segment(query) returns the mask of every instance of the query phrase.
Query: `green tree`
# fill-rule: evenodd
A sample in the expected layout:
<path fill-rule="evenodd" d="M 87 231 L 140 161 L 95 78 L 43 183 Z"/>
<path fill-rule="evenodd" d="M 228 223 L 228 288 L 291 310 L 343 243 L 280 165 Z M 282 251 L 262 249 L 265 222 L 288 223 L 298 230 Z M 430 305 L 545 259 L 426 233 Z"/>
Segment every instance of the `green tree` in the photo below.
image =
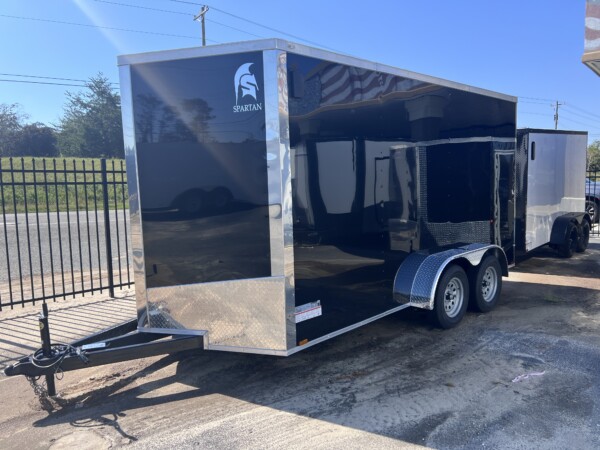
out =
<path fill-rule="evenodd" d="M 68 92 L 63 116 L 60 121 L 58 128 L 57 145 L 61 154 L 67 156 L 92 157 L 123 157 L 123 138 L 121 118 L 120 97 L 118 93 L 114 91 L 109 80 L 100 73 L 87 82 L 85 91 L 76 93 Z"/>
<path fill-rule="evenodd" d="M 53 157 L 58 156 L 58 151 L 56 145 L 56 138 L 54 130 L 42 123 L 37 122 L 25 125 L 20 129 L 15 150 L 15 154 L 22 156 L 32 156 Z"/>
<path fill-rule="evenodd" d="M 23 126 L 22 124 L 26 117 L 27 116 L 20 111 L 20 105 L 16 104 L 0 104 L 0 156 L 14 156 L 16 151 L 18 141 L 20 132 Z"/>
<path fill-rule="evenodd" d="M 587 152 L 587 163 L 589 171 L 600 171 L 600 140 L 596 140 L 588 147 Z"/>

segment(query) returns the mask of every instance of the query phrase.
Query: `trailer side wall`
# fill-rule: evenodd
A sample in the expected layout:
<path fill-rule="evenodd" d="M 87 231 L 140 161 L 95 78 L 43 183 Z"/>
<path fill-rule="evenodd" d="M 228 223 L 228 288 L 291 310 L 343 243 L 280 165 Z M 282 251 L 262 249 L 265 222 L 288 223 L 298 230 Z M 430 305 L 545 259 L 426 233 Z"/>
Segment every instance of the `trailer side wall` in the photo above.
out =
<path fill-rule="evenodd" d="M 512 249 L 512 194 L 506 183 L 512 183 L 512 160 L 497 160 L 499 152 L 515 152 L 515 106 L 513 102 L 422 81 L 295 54 L 288 53 L 288 81 L 294 225 L 294 266 L 297 306 L 320 301 L 323 315 L 297 324 L 297 340 L 312 339 L 376 315 L 397 306 L 392 297 L 393 277 L 409 251 L 423 249 L 435 250 L 452 244 L 478 242 L 504 244 Z M 501 172 L 505 174 L 500 193 Z"/>

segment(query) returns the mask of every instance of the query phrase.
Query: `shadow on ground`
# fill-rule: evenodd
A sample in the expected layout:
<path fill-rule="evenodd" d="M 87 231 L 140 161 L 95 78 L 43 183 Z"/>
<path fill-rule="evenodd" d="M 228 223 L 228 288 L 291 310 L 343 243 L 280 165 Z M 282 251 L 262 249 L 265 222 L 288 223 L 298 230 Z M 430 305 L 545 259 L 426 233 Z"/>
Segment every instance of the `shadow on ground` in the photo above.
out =
<path fill-rule="evenodd" d="M 75 300 L 66 305 L 60 302 L 49 304 L 49 312 L 51 338 L 53 343 L 69 342 L 136 317 L 135 298 L 130 294 L 121 297 L 98 300 Z M 18 314 L 14 311 L 5 317 L 0 318 L 0 370 L 19 359 L 32 353 L 39 348 L 41 344 L 38 319 L 42 307 L 40 302 L 38 311 L 32 306 L 27 308 L 27 313 Z"/>

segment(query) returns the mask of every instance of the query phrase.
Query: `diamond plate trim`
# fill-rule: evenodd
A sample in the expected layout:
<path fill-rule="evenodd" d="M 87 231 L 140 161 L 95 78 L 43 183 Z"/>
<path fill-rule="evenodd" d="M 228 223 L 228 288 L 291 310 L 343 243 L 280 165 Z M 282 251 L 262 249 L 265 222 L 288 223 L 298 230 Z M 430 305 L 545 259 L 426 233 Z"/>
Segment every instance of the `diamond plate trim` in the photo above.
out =
<path fill-rule="evenodd" d="M 460 258 L 466 258 L 472 266 L 479 264 L 485 253 L 491 249 L 503 249 L 494 245 L 476 243 L 432 254 L 421 252 L 412 253 L 402 264 L 398 270 L 394 283 L 394 299 L 399 303 L 430 310 L 433 309 L 434 297 L 438 281 L 445 267 L 453 260 Z"/>
<path fill-rule="evenodd" d="M 242 348 L 254 348 L 264 350 L 287 350 L 286 327 L 285 288 L 286 284 L 285 276 L 247 280 L 239 280 L 168 287 L 152 288 L 147 290 L 149 313 L 149 326 L 153 328 L 185 329 L 208 332 L 208 349 L 212 346 L 224 346 Z"/>

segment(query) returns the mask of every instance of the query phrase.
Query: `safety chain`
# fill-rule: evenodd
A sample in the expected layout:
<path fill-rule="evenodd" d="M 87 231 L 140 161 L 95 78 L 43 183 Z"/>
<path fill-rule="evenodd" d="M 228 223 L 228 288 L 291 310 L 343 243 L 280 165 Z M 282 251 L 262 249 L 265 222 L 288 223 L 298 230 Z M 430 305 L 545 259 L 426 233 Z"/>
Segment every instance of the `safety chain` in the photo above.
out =
<path fill-rule="evenodd" d="M 38 382 L 39 377 L 26 376 L 26 377 L 32 388 L 41 406 L 45 410 L 50 411 L 54 409 L 54 406 L 51 401 L 48 395 L 47 389 L 44 387 L 44 383 L 40 384 Z"/>
<path fill-rule="evenodd" d="M 30 384 L 33 389 L 35 395 L 39 398 L 46 398 L 48 397 L 48 393 L 43 384 L 38 384 L 37 380 L 41 377 L 26 376 L 28 377 L 26 377 Z"/>

